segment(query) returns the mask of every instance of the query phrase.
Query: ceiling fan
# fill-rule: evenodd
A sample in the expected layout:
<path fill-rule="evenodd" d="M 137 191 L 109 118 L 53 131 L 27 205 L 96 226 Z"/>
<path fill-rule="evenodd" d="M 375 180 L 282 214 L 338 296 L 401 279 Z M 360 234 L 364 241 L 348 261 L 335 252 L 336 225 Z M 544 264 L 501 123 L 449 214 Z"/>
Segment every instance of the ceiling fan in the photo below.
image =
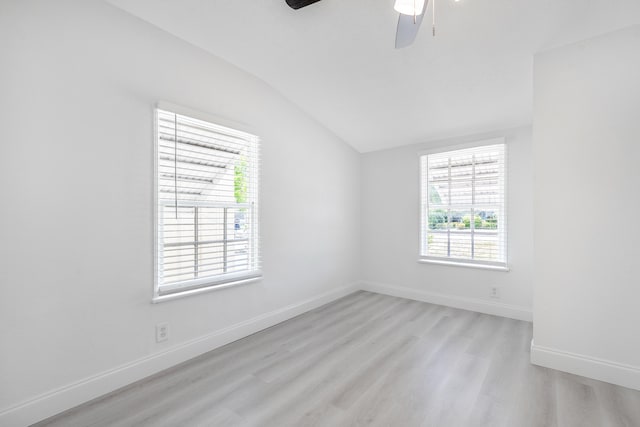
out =
<path fill-rule="evenodd" d="M 423 19 L 429 0 L 395 0 L 394 8 L 399 14 L 395 43 L 395 49 L 407 47 L 413 43 Z M 321 0 L 286 0 L 286 2 L 292 9 L 299 9 Z M 433 34 L 435 37 L 435 24 L 433 27 Z"/>

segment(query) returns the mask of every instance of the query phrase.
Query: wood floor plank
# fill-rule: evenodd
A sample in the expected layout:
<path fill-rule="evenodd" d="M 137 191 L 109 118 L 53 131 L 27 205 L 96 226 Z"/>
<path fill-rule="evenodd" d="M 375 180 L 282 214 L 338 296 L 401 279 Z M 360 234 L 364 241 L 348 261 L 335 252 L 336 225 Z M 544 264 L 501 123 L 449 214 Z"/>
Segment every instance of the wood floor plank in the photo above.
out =
<path fill-rule="evenodd" d="M 529 351 L 532 330 L 529 323 L 393 297 L 360 291 L 206 354 L 37 424 L 41 426 L 85 427 L 90 426 L 141 427 L 198 426 L 434 426 L 583 427 L 592 426 L 631 427 L 640 426 L 640 392 L 531 365 Z"/>
<path fill-rule="evenodd" d="M 269 423 L 283 423 L 301 416 L 299 413 L 308 407 L 309 402 L 323 402 L 355 376 L 381 352 L 395 350 L 394 342 L 407 336 L 395 333 L 412 312 L 411 307 L 417 308 L 411 301 L 397 300 L 393 305 L 396 309 L 385 314 L 372 316 L 372 321 L 369 325 L 380 325 L 369 329 L 365 323 L 362 330 L 355 330 L 342 340 L 335 340 L 331 347 L 322 351 L 309 363 L 290 373 L 286 388 L 279 387 L 270 397 L 270 401 L 244 402 L 244 406 L 235 410 L 252 419 L 265 419 Z M 361 354 L 370 354 L 369 358 L 363 359 Z M 352 368 L 345 371 L 346 365 Z M 358 359 L 353 359 L 354 354 Z"/>
<path fill-rule="evenodd" d="M 563 373 L 556 374 L 557 382 L 557 395 L 558 421 L 561 426 L 574 427 L 596 427 L 604 425 L 603 408 L 599 405 L 594 388 L 590 385 L 576 379 L 574 375 Z"/>
<path fill-rule="evenodd" d="M 596 382 L 594 389 L 599 403 L 603 409 L 604 426 L 614 426 L 637 427 L 640 423 L 640 394 L 628 393 L 622 388 L 610 384 L 604 383 Z"/>
<path fill-rule="evenodd" d="M 435 395 L 432 386 L 440 380 L 445 372 L 443 366 L 447 361 L 447 356 L 456 353 L 454 347 L 467 345 L 467 340 L 458 340 L 456 336 L 462 336 L 464 329 L 473 324 L 476 313 L 467 312 L 469 317 L 457 317 L 444 316 L 427 332 L 423 336 L 410 351 L 402 355 L 392 371 L 388 373 L 381 384 L 366 395 L 358 407 L 352 411 L 354 417 L 348 422 L 353 425 L 368 424 L 383 425 L 400 421 L 405 425 L 417 425 L 424 416 L 424 411 L 429 405 Z M 445 310 L 440 313 L 452 314 Z"/>

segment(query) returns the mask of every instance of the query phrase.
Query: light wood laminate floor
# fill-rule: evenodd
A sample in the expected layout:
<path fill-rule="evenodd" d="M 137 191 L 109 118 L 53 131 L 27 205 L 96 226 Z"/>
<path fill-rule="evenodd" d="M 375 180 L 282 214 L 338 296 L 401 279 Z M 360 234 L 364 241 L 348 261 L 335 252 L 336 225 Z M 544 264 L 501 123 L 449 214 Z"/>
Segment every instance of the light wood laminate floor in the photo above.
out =
<path fill-rule="evenodd" d="M 49 426 L 350 426 L 364 425 L 394 426 L 640 426 L 640 392 L 531 365 L 529 355 L 532 328 L 530 323 L 366 292 L 359 292 L 216 350 L 38 424 Z"/>

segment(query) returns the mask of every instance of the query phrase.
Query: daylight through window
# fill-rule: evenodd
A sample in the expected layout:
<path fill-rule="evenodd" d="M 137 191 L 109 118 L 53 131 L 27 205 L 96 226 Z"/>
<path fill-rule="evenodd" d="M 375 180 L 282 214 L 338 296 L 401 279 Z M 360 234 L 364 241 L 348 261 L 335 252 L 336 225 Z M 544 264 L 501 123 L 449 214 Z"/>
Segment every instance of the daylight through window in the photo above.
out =
<path fill-rule="evenodd" d="M 157 296 L 245 280 L 260 276 L 260 264 L 258 240 L 258 138 L 250 134 L 165 110 L 157 109 L 156 114 L 156 201 L 157 235 L 156 290 Z"/>
<path fill-rule="evenodd" d="M 471 148 L 425 155 L 421 156 L 422 213 L 421 259 L 446 261 L 502 267 L 506 267 L 505 169 L 505 145 L 502 143 Z"/>

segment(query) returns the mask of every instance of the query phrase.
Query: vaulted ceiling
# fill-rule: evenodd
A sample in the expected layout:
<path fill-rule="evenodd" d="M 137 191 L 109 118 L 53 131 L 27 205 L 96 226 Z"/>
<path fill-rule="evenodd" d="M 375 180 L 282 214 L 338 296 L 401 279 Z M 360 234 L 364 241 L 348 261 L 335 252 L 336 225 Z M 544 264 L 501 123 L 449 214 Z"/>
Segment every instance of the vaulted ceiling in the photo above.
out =
<path fill-rule="evenodd" d="M 627 0 L 436 0 L 436 38 L 431 35 L 431 7 L 413 46 L 398 51 L 393 48 L 398 15 L 393 9 L 393 0 L 324 0 L 294 12 L 283 0 L 107 0 L 113 4 L 249 72 L 268 83 L 360 152 L 370 151 L 454 136 L 525 125 L 531 122 L 533 93 L 532 84 L 533 55 L 544 49 L 581 40 L 640 22 L 640 0 Z"/>

